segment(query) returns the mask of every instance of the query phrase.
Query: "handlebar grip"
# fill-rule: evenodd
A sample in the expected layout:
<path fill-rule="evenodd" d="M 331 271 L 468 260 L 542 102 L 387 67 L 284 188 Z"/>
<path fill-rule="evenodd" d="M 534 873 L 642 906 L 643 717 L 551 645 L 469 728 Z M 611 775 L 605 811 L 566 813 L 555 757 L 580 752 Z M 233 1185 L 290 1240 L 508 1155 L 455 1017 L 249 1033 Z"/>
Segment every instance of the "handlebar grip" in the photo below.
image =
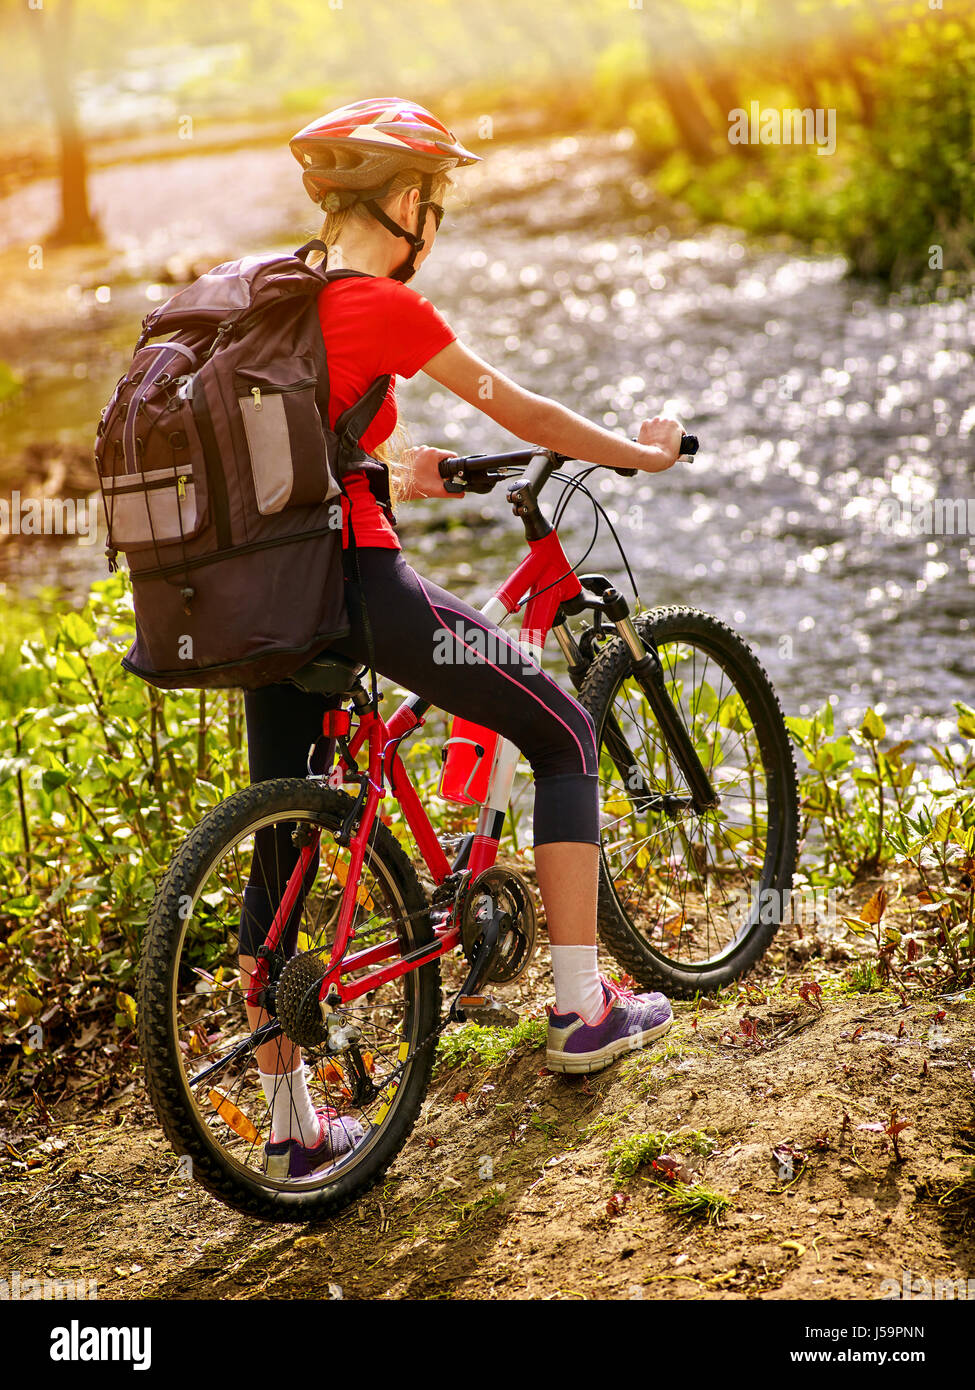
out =
<path fill-rule="evenodd" d="M 679 457 L 690 457 L 697 453 L 699 446 L 699 440 L 695 435 L 682 434 L 680 445 Z M 639 471 L 634 468 L 617 468 L 612 470 L 622 476 L 632 477 Z"/>
<path fill-rule="evenodd" d="M 475 471 L 465 474 L 463 482 L 457 481 L 455 476 L 459 466 L 462 472 L 465 460 L 457 457 L 448 457 L 438 461 L 438 473 L 444 481 L 445 491 L 459 496 L 468 493 L 490 493 L 498 482 L 498 476 L 483 475 Z"/>

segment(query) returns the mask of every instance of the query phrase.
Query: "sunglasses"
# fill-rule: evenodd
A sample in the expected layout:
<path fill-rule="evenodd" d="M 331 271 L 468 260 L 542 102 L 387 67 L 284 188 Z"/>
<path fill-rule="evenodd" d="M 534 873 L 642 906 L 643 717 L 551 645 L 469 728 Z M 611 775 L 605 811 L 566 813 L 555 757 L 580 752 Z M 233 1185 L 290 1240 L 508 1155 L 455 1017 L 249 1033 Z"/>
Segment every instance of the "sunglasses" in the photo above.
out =
<path fill-rule="evenodd" d="M 418 207 L 429 207 L 433 212 L 435 219 L 435 230 L 439 230 L 444 214 L 444 207 L 430 199 L 420 203 Z"/>

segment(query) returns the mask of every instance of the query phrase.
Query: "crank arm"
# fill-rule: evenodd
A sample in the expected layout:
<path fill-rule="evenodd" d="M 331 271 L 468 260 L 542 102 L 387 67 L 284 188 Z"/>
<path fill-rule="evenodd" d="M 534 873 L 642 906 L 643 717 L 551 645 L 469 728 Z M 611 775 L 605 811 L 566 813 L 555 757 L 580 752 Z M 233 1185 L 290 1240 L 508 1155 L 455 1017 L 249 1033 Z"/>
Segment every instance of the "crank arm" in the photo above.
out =
<path fill-rule="evenodd" d="M 476 949 L 477 953 L 468 975 L 450 1009 L 451 1020 L 463 1023 L 467 1020 L 464 1011 L 465 1002 L 469 1002 L 472 1007 L 481 1007 L 487 1000 L 479 992 L 481 984 L 485 981 L 496 956 L 500 944 L 511 925 L 509 913 L 501 912 L 493 915 Z"/>

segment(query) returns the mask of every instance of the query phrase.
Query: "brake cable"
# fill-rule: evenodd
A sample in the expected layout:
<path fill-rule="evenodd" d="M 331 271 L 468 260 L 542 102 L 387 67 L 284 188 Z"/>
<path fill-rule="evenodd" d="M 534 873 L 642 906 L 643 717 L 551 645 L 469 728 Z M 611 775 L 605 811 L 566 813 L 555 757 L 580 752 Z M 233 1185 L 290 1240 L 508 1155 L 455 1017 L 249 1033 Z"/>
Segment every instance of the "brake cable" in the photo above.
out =
<path fill-rule="evenodd" d="M 583 482 L 602 465 L 590 465 L 583 473 L 569 477 L 557 473 L 553 475 L 561 481 L 565 481 L 567 485 L 560 497 L 553 516 L 553 522 L 556 526 L 570 499 L 568 483 L 572 485 L 572 489 L 583 491 L 604 519 L 615 543 L 628 576 L 635 600 L 639 605 L 640 599 L 633 573 L 617 532 L 605 509 Z"/>

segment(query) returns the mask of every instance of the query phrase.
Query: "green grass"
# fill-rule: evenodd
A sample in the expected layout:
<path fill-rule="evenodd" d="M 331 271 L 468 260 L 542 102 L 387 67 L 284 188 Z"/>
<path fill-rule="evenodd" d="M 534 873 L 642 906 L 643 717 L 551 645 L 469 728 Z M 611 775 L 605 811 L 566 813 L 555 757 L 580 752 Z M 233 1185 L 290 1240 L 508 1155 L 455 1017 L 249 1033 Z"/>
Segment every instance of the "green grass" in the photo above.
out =
<path fill-rule="evenodd" d="M 431 1232 L 434 1238 L 441 1241 L 455 1239 L 468 1233 L 504 1201 L 506 1194 L 503 1188 L 492 1186 L 483 1195 L 473 1199 L 447 1202 L 456 1215 L 437 1226 Z"/>
<path fill-rule="evenodd" d="M 581 1137 L 583 1141 L 588 1141 L 599 1135 L 618 1128 L 629 1116 L 633 1108 L 631 1104 L 623 1110 L 609 1115 L 604 1115 L 584 1126 L 580 1126 Z"/>
<path fill-rule="evenodd" d="M 656 1185 L 660 1188 L 662 1204 L 680 1219 L 692 1222 L 704 1222 L 708 1224 L 717 1224 L 724 1213 L 733 1206 L 731 1198 L 703 1184 L 698 1183 L 673 1187 L 661 1183 Z"/>
<path fill-rule="evenodd" d="M 865 994 L 881 992 L 885 991 L 885 986 L 875 966 L 868 961 L 854 966 L 849 972 L 846 983 L 846 992 L 853 994 Z"/>
<path fill-rule="evenodd" d="M 612 1144 L 607 1155 L 608 1166 L 612 1169 L 615 1180 L 624 1180 L 634 1176 L 640 1167 L 650 1164 L 665 1151 L 669 1135 L 662 1131 L 652 1131 L 633 1135 Z"/>
<path fill-rule="evenodd" d="M 449 1069 L 468 1062 L 477 1061 L 489 1066 L 502 1066 L 518 1049 L 537 1050 L 545 1045 L 547 1034 L 547 1022 L 543 1019 L 524 1018 L 512 1028 L 495 1028 L 472 1024 L 465 1024 L 455 1031 L 443 1035 L 438 1044 L 436 1058 L 438 1068 Z"/>
<path fill-rule="evenodd" d="M 610 1147 L 607 1157 L 609 1166 L 613 1171 L 614 1179 L 618 1181 L 630 1179 L 642 1167 L 651 1163 L 663 1153 L 669 1151 L 705 1156 L 714 1151 L 715 1139 L 705 1131 L 668 1132 L 654 1131 L 639 1133 L 617 1141 Z"/>

